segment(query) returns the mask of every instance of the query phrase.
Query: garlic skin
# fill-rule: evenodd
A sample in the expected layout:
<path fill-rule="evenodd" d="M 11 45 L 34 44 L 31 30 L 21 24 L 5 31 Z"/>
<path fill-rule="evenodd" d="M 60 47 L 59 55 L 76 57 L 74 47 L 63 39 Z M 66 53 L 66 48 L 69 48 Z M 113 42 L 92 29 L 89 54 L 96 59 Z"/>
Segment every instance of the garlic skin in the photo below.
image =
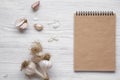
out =
<path fill-rule="evenodd" d="M 21 66 L 21 69 L 25 74 L 30 76 L 36 74 L 44 79 L 46 79 L 46 77 L 36 69 L 36 67 L 35 63 L 34 63 L 31 61 L 24 61 Z M 28 63 L 25 67 L 24 64 L 25 64 Z M 23 68 L 23 66 L 24 66 L 24 67 Z"/>
<path fill-rule="evenodd" d="M 52 67 L 52 62 L 47 60 L 43 60 L 38 63 L 44 76 L 47 78 L 48 78 L 48 72 L 47 74 L 48 70 Z"/>
<path fill-rule="evenodd" d="M 41 43 L 37 41 L 33 42 L 33 44 L 31 46 L 31 54 L 34 56 L 39 54 L 39 52 L 41 52 L 43 48 L 42 47 Z"/>
<path fill-rule="evenodd" d="M 36 63 L 40 62 L 43 58 L 45 56 L 41 55 L 35 55 L 37 56 L 33 56 L 31 59 L 31 62 L 32 60 L 35 64 Z"/>
<path fill-rule="evenodd" d="M 48 60 L 49 61 L 51 57 L 52 56 L 48 53 L 43 54 L 41 53 L 42 54 L 32 56 L 31 61 L 35 62 L 33 63 L 38 63 L 43 60 Z"/>
<path fill-rule="evenodd" d="M 52 56 L 48 53 L 45 53 L 43 56 L 43 60 L 48 60 L 49 61 L 51 57 Z"/>

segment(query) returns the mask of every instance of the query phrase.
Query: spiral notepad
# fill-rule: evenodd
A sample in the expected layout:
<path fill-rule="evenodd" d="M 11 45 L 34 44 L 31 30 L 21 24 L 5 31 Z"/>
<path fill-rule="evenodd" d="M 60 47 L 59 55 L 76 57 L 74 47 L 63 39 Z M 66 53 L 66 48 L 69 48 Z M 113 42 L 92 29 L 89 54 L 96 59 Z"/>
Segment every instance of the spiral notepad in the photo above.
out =
<path fill-rule="evenodd" d="M 79 12 L 79 11 L 75 13 L 74 18 L 74 52 L 74 70 L 77 71 L 115 71 L 115 33 L 116 15 L 111 11 L 105 12 L 99 11 L 101 12 L 93 11 L 83 11 Z"/>

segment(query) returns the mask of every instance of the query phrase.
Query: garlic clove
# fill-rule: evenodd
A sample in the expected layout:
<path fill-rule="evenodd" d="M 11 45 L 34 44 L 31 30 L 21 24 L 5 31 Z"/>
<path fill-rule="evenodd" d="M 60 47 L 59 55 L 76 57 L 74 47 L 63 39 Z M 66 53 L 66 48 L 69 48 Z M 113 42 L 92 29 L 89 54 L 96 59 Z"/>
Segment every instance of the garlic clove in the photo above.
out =
<path fill-rule="evenodd" d="M 24 23 L 27 23 L 27 19 L 25 18 L 19 18 L 18 20 L 17 18 L 15 25 L 16 27 L 20 26 Z"/>
<path fill-rule="evenodd" d="M 15 25 L 19 31 L 23 31 L 23 30 L 27 29 L 28 25 L 27 19 L 25 18 L 21 18 L 17 20 L 16 21 Z"/>
<path fill-rule="evenodd" d="M 34 70 L 36 66 L 31 62 L 29 61 L 24 61 L 21 66 L 21 70 L 27 75 L 31 75 L 35 74 L 35 71 Z"/>
<path fill-rule="evenodd" d="M 20 20 L 22 21 L 16 22 L 16 27 L 17 27 L 21 26 L 24 22 L 24 20 Z"/>
<path fill-rule="evenodd" d="M 19 29 L 19 30 L 23 30 L 27 29 L 28 24 L 26 23 L 22 23 L 24 24 L 20 26 Z"/>
<path fill-rule="evenodd" d="M 51 61 L 45 60 L 43 60 L 38 63 L 44 76 L 47 78 L 48 76 L 47 71 L 48 73 L 48 71 L 52 66 L 52 65 Z"/>
<path fill-rule="evenodd" d="M 38 10 L 40 3 L 40 1 L 37 1 L 31 5 L 31 7 L 34 11 Z"/>
<path fill-rule="evenodd" d="M 34 24 L 34 28 L 38 31 L 44 30 L 43 29 L 43 25 L 39 24 Z"/>
<path fill-rule="evenodd" d="M 43 60 L 39 62 L 40 67 L 46 70 L 50 69 L 52 66 L 52 62 L 47 60 Z"/>

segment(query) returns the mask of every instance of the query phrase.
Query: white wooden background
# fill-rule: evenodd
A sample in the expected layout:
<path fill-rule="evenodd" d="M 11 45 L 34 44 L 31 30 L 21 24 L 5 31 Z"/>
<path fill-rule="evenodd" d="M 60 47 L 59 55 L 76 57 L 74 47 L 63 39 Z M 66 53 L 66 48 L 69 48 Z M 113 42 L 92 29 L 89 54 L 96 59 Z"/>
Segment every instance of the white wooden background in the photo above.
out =
<path fill-rule="evenodd" d="M 22 61 L 28 58 L 30 53 L 29 49 L 32 41 L 38 40 L 41 42 L 44 49 L 44 52 L 49 52 L 52 54 L 52 58 L 53 66 L 49 73 L 50 75 L 50 80 L 120 80 L 120 0 L 41 0 L 41 5 L 39 11 L 35 12 L 34 13 L 31 9 L 31 4 L 36 0 L 0 0 L 0 80 L 28 80 L 20 70 L 20 65 Z M 96 11 L 105 11 L 110 10 L 114 11 L 117 15 L 116 32 L 116 71 L 115 73 L 103 72 L 79 72 L 75 73 L 73 70 L 73 38 L 74 40 L 73 31 L 74 28 L 73 23 L 73 14 L 76 10 L 80 10 L 89 11 L 93 10 Z M 20 33 L 16 28 L 14 25 L 16 19 L 21 18 L 21 17 L 25 17 L 27 18 L 29 22 L 29 26 L 25 33 Z M 53 21 L 55 20 L 59 20 L 61 24 L 60 28 L 54 29 L 53 28 L 53 27 L 48 25 L 48 23 Z M 35 23 L 39 23 L 44 25 L 44 29 L 42 32 L 38 32 L 34 29 L 33 24 Z M 51 37 L 51 35 L 57 35 L 57 37 L 58 41 L 48 42 L 49 37 Z M 33 78 L 33 80 L 39 80 L 39 78 Z"/>

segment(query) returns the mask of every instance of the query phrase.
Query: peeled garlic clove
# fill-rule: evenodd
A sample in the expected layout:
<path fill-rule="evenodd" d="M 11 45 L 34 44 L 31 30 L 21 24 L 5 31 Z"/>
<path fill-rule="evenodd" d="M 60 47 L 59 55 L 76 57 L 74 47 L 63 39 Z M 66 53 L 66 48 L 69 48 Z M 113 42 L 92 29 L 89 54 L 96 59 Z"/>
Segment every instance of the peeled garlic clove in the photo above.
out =
<path fill-rule="evenodd" d="M 38 31 L 44 30 L 43 29 L 43 25 L 39 24 L 34 24 L 34 28 Z"/>
<path fill-rule="evenodd" d="M 33 3 L 31 7 L 34 11 L 38 10 L 40 3 L 40 1 L 36 1 L 38 2 Z"/>

